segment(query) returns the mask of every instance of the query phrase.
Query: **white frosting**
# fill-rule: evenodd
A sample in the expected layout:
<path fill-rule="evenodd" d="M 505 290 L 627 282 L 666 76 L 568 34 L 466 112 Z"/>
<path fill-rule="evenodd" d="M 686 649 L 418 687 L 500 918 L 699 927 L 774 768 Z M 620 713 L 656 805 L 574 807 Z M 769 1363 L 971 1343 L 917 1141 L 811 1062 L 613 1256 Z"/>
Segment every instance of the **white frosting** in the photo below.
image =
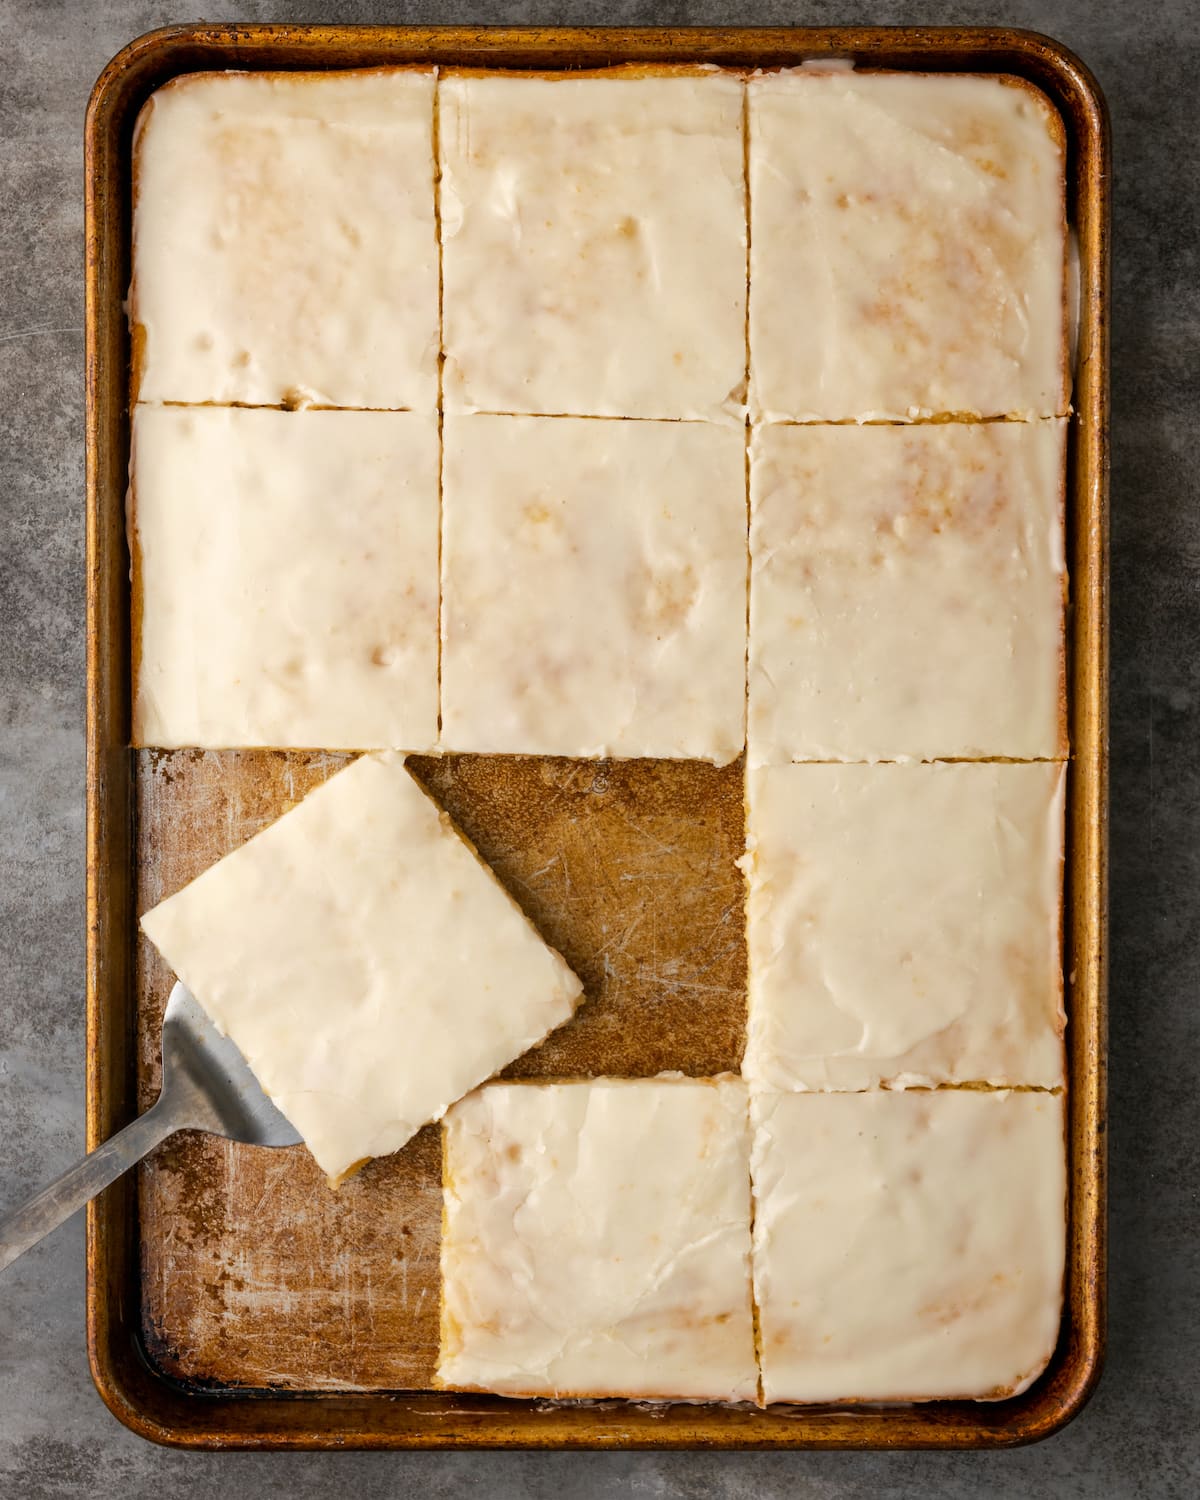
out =
<path fill-rule="evenodd" d="M 925 758 L 1052 757 L 1065 752 L 1063 503 L 1065 422 L 765 428 L 755 432 L 752 459 L 752 564 L 749 688 L 750 761 Z"/>
<path fill-rule="evenodd" d="M 330 779 L 290 812 L 142 917 L 142 929 L 219 1026 L 237 1044 L 262 1085 L 303 1137 L 318 1164 L 334 1183 L 366 1158 L 392 1153 L 460 1097 L 571 1017 L 582 987 L 558 954 L 547 947 L 500 885 L 410 776 L 400 755 L 365 756 Z"/>
<path fill-rule="evenodd" d="M 804 1402 L 1000 1397 L 1024 1389 L 1045 1366 L 1055 1346 L 1061 1313 L 1065 1254 L 1066 1185 L 1063 1099 L 1059 1095 L 936 1090 L 931 1092 L 756 1096 L 754 1100 L 754 1272 L 765 1400 Z"/>
<path fill-rule="evenodd" d="M 746 529 L 743 431 L 698 423 L 477 416 L 447 417 L 445 424 L 443 564 L 442 745 L 451 750 L 591 756 L 734 759 L 744 744 Z"/>
<path fill-rule="evenodd" d="M 752 402 L 757 411 L 790 419 L 903 418 L 938 412 L 1036 416 L 1063 414 L 1068 400 L 1064 292 L 1065 182 L 1063 126 L 1046 98 L 1026 83 L 994 77 L 792 70 L 750 80 Z"/>
<path fill-rule="evenodd" d="M 775 1089 L 864 1089 L 883 1081 L 1059 1085 L 1064 1078 L 1060 912 L 1063 840 L 1063 766 L 1045 764 L 799 765 L 753 770 L 748 774 L 748 872 L 749 1023 L 743 1073 L 759 1086 Z"/>
<path fill-rule="evenodd" d="M 741 417 L 745 379 L 746 232 L 742 134 L 743 92 L 739 80 L 716 72 L 701 76 L 577 78 L 448 77 L 439 86 L 447 410 L 650 417 Z"/>
<path fill-rule="evenodd" d="M 429 749 L 437 740 L 438 446 L 437 417 L 407 413 L 254 410 L 138 406 L 133 417 L 131 533 L 135 594 L 134 743 L 157 746 L 375 748 Z"/>
<path fill-rule="evenodd" d="M 218 73 L 182 76 L 154 93 L 140 115 L 135 137 L 132 323 L 145 331 L 137 393 L 144 400 L 435 409 L 437 392 L 438 274 L 434 211 L 432 136 L 434 73 L 425 69 L 309 74 Z"/>
<path fill-rule="evenodd" d="M 519 1395 L 753 1400 L 757 1386 L 749 1276 L 750 1208 L 746 1090 L 738 1080 L 653 1079 L 548 1085 L 493 1085 L 470 1096 L 449 1112 L 445 1128 L 445 1229 L 442 1248 L 443 1318 L 439 1384 Z"/>

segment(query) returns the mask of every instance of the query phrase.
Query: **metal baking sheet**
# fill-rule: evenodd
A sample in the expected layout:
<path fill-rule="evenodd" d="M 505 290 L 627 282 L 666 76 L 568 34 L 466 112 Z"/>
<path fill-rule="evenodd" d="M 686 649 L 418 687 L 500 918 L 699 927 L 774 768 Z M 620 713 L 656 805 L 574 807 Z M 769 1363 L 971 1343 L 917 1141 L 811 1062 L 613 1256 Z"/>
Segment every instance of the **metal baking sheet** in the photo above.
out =
<path fill-rule="evenodd" d="M 1107 329 L 1108 133 L 1102 98 L 1084 67 L 1055 43 L 1026 32 L 971 29 L 507 29 L 197 25 L 150 33 L 117 56 L 98 81 L 87 116 L 88 838 L 88 1141 L 94 1147 L 148 1103 L 156 1088 L 158 1021 L 168 985 L 160 959 L 136 937 L 136 915 L 253 833 L 342 763 L 338 755 L 130 751 L 129 559 L 124 534 L 130 352 L 123 307 L 130 269 L 130 143 L 134 116 L 152 89 L 181 72 L 215 68 L 326 68 L 411 63 L 545 69 L 699 60 L 746 69 L 840 56 L 867 67 L 1012 73 L 1038 84 L 1058 106 L 1067 127 L 1069 216 L 1079 250 L 1080 309 L 1068 490 L 1070 732 L 1066 937 L 1071 1195 L 1067 1302 L 1060 1344 L 1048 1372 L 1017 1399 L 846 1409 L 526 1402 L 429 1391 L 437 1334 L 440 1148 L 433 1130 L 330 1195 L 302 1152 L 285 1156 L 184 1135 L 89 1210 L 88 1333 L 93 1376 L 105 1401 L 127 1425 L 155 1440 L 197 1447 L 982 1447 L 1029 1441 L 1059 1428 L 1086 1400 L 1103 1360 L 1105 1278 L 1105 977 L 1107 774 Z M 452 756 L 412 764 L 588 986 L 581 1017 L 511 1069 L 515 1075 L 706 1073 L 739 1065 L 746 998 L 741 882 L 732 862 L 742 844 L 742 768 L 663 762 L 602 763 Z"/>

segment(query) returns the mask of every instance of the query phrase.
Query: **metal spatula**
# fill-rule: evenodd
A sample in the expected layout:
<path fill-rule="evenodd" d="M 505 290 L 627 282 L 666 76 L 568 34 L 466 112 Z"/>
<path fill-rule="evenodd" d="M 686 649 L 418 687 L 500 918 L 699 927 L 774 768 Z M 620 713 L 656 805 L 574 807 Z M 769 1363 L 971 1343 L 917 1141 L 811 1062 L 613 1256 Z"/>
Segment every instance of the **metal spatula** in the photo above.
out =
<path fill-rule="evenodd" d="M 203 1009 L 182 983 L 176 983 L 168 1000 L 163 1023 L 161 1093 L 154 1106 L 23 1205 L 0 1219 L 0 1270 L 12 1262 L 173 1134 L 184 1129 L 201 1130 L 244 1143 L 276 1147 L 296 1144 L 302 1139 L 263 1091 L 234 1043 L 219 1033 Z"/>

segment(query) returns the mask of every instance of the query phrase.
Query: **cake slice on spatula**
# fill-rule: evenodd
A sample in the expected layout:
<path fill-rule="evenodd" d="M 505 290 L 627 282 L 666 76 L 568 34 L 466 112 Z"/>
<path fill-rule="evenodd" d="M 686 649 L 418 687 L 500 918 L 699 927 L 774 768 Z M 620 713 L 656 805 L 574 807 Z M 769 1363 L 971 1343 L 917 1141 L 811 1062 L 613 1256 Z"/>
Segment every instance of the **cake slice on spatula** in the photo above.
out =
<path fill-rule="evenodd" d="M 143 916 L 141 928 L 223 1031 L 236 1043 L 266 1091 L 302 1136 L 334 1187 L 371 1157 L 392 1153 L 463 1095 L 570 1019 L 583 987 L 559 954 L 547 946 L 503 887 L 407 771 L 402 754 L 362 756 L 273 824 Z"/>

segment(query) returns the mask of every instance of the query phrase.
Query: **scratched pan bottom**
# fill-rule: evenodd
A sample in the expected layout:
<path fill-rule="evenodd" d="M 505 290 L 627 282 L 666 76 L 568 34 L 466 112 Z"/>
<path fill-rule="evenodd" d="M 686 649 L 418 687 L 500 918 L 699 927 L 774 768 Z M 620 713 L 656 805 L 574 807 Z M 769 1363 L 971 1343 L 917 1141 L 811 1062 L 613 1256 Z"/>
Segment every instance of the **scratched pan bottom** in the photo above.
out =
<path fill-rule="evenodd" d="M 508 1069 L 509 1077 L 648 1076 L 669 1069 L 701 1077 L 740 1066 L 746 1007 L 743 884 L 734 862 L 742 850 L 742 762 L 718 770 L 704 764 L 660 761 L 588 762 L 542 758 L 451 756 L 411 758 L 410 767 L 463 829 L 549 942 L 559 949 L 586 984 L 586 1002 L 577 1017 Z M 143 1344 L 150 1359 L 168 1377 L 195 1387 L 326 1391 L 428 1389 L 437 1358 L 441 1213 L 439 1133 L 430 1127 L 394 1156 L 373 1162 L 334 1195 L 303 1148 L 275 1152 L 190 1134 L 176 1138 L 140 1170 L 140 1252 Z M 137 910 L 143 912 L 256 832 L 347 761 L 329 753 L 146 751 L 136 757 Z M 159 1026 L 172 975 L 143 938 L 137 956 L 139 1096 L 144 1109 L 159 1090 Z"/>

